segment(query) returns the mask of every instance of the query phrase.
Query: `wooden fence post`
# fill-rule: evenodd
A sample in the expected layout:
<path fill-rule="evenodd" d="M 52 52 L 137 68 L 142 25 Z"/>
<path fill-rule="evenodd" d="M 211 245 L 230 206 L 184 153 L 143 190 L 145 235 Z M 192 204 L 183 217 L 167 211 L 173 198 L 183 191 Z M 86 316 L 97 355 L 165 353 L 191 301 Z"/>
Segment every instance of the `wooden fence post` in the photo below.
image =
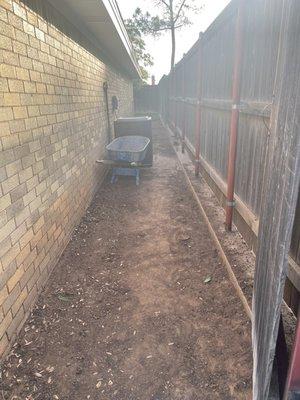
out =
<path fill-rule="evenodd" d="M 253 351 L 254 359 L 253 382 L 253 400 L 266 400 L 268 397 L 277 337 L 284 286 L 293 224 L 299 187 L 300 173 L 300 53 L 299 49 L 300 35 L 300 0 L 284 0 L 283 5 L 283 10 L 279 46 L 277 69 L 274 93 L 274 101 L 271 116 L 269 143 L 266 162 L 258 239 L 254 284 L 253 305 Z"/>
<path fill-rule="evenodd" d="M 197 94 L 196 99 L 197 97 L 196 110 L 195 135 L 196 142 L 195 145 L 195 176 L 199 176 L 200 168 L 200 151 L 201 129 L 201 101 L 202 83 L 201 85 L 202 79 L 202 45 L 201 38 L 203 34 L 201 33 L 200 32 L 199 38 L 199 42 L 198 67 L 198 72 L 197 70 L 198 76 L 196 77 L 197 81 Z"/>
<path fill-rule="evenodd" d="M 230 231 L 232 228 L 232 223 L 234 203 L 234 192 L 235 170 L 237 144 L 238 128 L 239 118 L 240 96 L 241 75 L 242 55 L 243 48 L 244 14 L 245 2 L 244 0 L 240 0 L 237 17 L 235 36 L 235 45 L 234 66 L 233 77 L 232 100 L 232 105 L 230 129 L 227 175 L 227 194 L 226 215 L 225 228 Z"/>

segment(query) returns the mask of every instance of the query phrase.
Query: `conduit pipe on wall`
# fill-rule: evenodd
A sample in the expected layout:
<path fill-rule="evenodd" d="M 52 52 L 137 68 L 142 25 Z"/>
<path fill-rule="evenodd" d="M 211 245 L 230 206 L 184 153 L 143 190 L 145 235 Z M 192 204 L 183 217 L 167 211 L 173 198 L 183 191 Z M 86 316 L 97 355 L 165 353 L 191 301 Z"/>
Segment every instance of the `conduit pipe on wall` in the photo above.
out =
<path fill-rule="evenodd" d="M 235 43 L 233 76 L 232 99 L 232 106 L 230 128 L 229 148 L 227 174 L 227 193 L 226 216 L 225 226 L 227 230 L 231 231 L 232 227 L 233 209 L 235 204 L 234 199 L 235 164 L 236 160 L 237 143 L 239 118 L 240 98 L 241 74 L 242 58 L 243 46 L 244 16 L 245 0 L 241 0 L 238 9 L 235 33 Z"/>

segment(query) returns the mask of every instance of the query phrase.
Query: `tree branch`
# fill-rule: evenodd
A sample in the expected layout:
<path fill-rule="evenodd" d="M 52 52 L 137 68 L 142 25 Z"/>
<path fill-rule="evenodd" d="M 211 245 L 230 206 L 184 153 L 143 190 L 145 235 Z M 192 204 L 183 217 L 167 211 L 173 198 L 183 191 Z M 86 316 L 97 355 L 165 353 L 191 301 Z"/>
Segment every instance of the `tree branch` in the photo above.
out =
<path fill-rule="evenodd" d="M 170 11 L 170 5 L 164 0 L 159 0 L 167 7 Z"/>
<path fill-rule="evenodd" d="M 163 28 L 159 28 L 155 29 L 148 27 L 148 30 L 154 33 L 161 31 L 169 30 L 172 28 L 168 26 L 164 26 Z"/>
<path fill-rule="evenodd" d="M 175 25 L 177 21 L 184 6 L 186 2 L 186 0 L 183 0 L 179 8 L 175 18 L 174 19 L 174 23 Z"/>

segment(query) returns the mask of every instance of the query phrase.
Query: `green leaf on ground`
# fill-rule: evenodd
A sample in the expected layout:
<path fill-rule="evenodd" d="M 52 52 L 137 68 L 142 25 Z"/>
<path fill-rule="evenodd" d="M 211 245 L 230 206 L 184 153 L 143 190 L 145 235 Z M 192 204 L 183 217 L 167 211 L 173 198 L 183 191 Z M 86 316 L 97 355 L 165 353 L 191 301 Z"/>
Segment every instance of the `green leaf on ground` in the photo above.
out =
<path fill-rule="evenodd" d="M 58 297 L 58 299 L 65 302 L 69 302 L 72 301 L 72 300 L 74 296 L 75 295 L 67 294 L 59 294 Z"/>

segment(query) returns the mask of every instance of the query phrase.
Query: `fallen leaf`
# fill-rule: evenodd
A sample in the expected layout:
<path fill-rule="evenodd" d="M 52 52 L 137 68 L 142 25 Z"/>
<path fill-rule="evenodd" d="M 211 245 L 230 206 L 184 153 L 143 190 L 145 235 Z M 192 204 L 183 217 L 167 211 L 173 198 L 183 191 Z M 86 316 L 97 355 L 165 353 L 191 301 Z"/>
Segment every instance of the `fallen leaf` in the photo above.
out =
<path fill-rule="evenodd" d="M 74 296 L 73 294 L 69 293 L 62 293 L 58 294 L 58 299 L 65 302 L 68 302 L 72 301 L 72 300 Z"/>
<path fill-rule="evenodd" d="M 189 235 L 185 233 L 182 233 L 178 235 L 178 240 L 183 242 L 187 242 L 190 238 L 190 237 Z"/>
<path fill-rule="evenodd" d="M 208 277 L 204 280 L 204 284 L 205 282 L 206 284 L 211 282 L 212 278 L 210 276 Z"/>

